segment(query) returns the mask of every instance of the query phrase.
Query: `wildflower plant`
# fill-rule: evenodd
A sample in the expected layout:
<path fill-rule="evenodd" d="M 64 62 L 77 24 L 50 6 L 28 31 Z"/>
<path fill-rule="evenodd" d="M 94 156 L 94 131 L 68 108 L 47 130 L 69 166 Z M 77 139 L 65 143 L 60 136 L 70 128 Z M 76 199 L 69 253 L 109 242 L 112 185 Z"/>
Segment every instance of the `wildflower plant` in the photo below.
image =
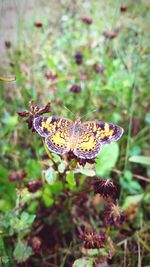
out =
<path fill-rule="evenodd" d="M 121 209 L 118 205 L 119 193 L 119 187 L 113 183 L 112 180 L 92 177 L 92 180 L 88 182 L 89 184 L 89 188 L 84 188 L 84 184 L 87 179 L 86 175 L 96 176 L 95 164 L 96 158 L 89 159 L 79 158 L 71 152 L 62 155 L 61 157 L 51 152 L 47 147 L 42 136 L 42 142 L 44 146 L 47 156 L 51 162 L 49 167 L 43 171 L 43 176 L 42 180 L 30 180 L 27 185 L 28 190 L 31 194 L 43 189 L 41 184 L 48 183 L 50 187 L 45 188 L 43 192 L 43 199 L 47 207 L 55 205 L 55 201 L 59 202 L 63 196 L 64 199 L 70 197 L 73 201 L 73 205 L 72 218 L 77 228 L 79 239 L 83 242 L 82 246 L 87 250 L 87 256 L 90 250 L 95 250 L 95 264 L 100 255 L 104 253 L 105 259 L 107 261 L 109 253 L 110 233 L 110 225 L 119 226 L 122 222 L 122 213 Z M 89 221 L 87 214 L 82 217 L 76 203 L 84 196 L 80 208 L 86 208 L 87 203 L 90 193 L 96 195 L 100 195 L 102 203 L 106 203 L 103 211 L 104 215 L 104 225 L 98 230 L 93 228 Z M 49 112 L 50 108 L 50 103 L 46 104 L 45 108 L 41 108 L 32 101 L 31 102 L 29 111 L 18 112 L 18 115 L 22 118 L 27 118 L 26 122 L 31 130 L 36 134 L 34 121 L 43 114 Z M 32 246 L 34 251 L 38 252 L 42 242 L 35 236 L 30 243 Z M 62 186 L 59 188 L 60 192 L 57 191 L 57 185 Z M 52 198 L 54 189 L 56 196 Z M 82 177 L 78 181 L 77 177 Z M 100 249 L 105 248 L 104 252 Z M 56 197 L 61 198 L 56 200 Z M 85 189 L 85 192 L 81 192 Z"/>

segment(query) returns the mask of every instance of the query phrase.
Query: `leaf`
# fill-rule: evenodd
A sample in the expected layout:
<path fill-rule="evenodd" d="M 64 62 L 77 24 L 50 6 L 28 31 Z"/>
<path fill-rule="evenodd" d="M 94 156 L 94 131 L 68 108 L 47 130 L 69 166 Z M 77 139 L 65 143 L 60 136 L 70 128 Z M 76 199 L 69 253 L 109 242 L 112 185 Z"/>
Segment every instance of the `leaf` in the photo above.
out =
<path fill-rule="evenodd" d="M 25 227 L 27 227 L 31 226 L 33 222 L 36 217 L 36 215 L 30 214 L 24 211 L 23 211 L 21 215 L 21 220 L 23 223 Z"/>
<path fill-rule="evenodd" d="M 88 169 L 80 168 L 76 168 L 75 171 L 75 173 L 80 173 L 90 177 L 92 177 L 96 175 L 95 172 L 95 170 L 93 169 Z"/>
<path fill-rule="evenodd" d="M 34 178 L 40 178 L 41 176 L 42 169 L 41 164 L 36 161 L 32 159 L 29 159 L 26 164 L 26 171 L 28 175 L 28 177 L 33 179 Z"/>
<path fill-rule="evenodd" d="M 63 161 L 58 165 L 58 169 L 59 173 L 64 173 L 65 169 L 67 165 L 68 164 L 64 161 Z"/>
<path fill-rule="evenodd" d="M 109 145 L 104 145 L 106 146 L 102 147 L 102 150 L 100 154 L 97 158 L 95 166 L 96 170 L 96 175 L 101 176 L 107 176 L 115 165 L 119 154 L 119 148 L 118 144 L 114 142 L 115 143 L 113 143 Z"/>
<path fill-rule="evenodd" d="M 124 178 L 128 181 L 131 181 L 133 177 L 131 171 L 127 170 L 126 170 L 124 174 Z"/>
<path fill-rule="evenodd" d="M 44 202 L 46 207 L 49 207 L 53 205 L 54 201 L 54 199 L 46 195 L 44 195 L 43 198 Z"/>
<path fill-rule="evenodd" d="M 129 158 L 129 161 L 132 162 L 141 164 L 146 165 L 150 165 L 150 157 L 146 156 L 133 156 Z"/>
<path fill-rule="evenodd" d="M 150 124 L 150 112 L 148 112 L 145 117 L 145 122 L 146 122 Z"/>
<path fill-rule="evenodd" d="M 26 244 L 28 243 L 21 241 L 23 240 L 18 240 L 17 244 L 13 253 L 13 255 L 16 261 L 19 263 L 25 262 L 30 256 L 32 253 L 32 249 L 31 247 Z"/>
<path fill-rule="evenodd" d="M 43 195 L 42 195 L 45 206 L 48 207 L 52 206 L 54 202 L 54 198 L 53 200 L 52 195 L 50 188 L 46 187 L 43 193 Z"/>
<path fill-rule="evenodd" d="M 8 177 L 9 173 L 9 172 L 6 168 L 1 165 L 0 166 L 0 180 L 2 178 L 6 179 Z"/>
<path fill-rule="evenodd" d="M 53 185 L 55 183 L 56 179 L 56 174 L 55 170 L 51 167 L 45 172 L 45 179 L 48 183 L 49 185 Z"/>
<path fill-rule="evenodd" d="M 122 207 L 123 210 L 125 210 L 132 204 L 137 204 L 143 199 L 144 195 L 145 194 L 139 194 L 137 195 L 131 196 L 127 196 Z"/>
<path fill-rule="evenodd" d="M 76 185 L 76 182 L 74 176 L 74 172 L 72 171 L 70 171 L 68 175 L 67 173 L 66 180 L 71 187 Z"/>
<path fill-rule="evenodd" d="M 62 181 L 58 181 L 56 182 L 54 183 L 56 184 L 51 185 L 50 188 L 52 194 L 56 196 L 60 195 L 60 193 L 61 193 L 63 189 L 63 185 Z"/>
<path fill-rule="evenodd" d="M 81 258 L 74 261 L 76 262 L 73 263 L 73 267 L 93 267 L 94 260 L 92 259 Z"/>

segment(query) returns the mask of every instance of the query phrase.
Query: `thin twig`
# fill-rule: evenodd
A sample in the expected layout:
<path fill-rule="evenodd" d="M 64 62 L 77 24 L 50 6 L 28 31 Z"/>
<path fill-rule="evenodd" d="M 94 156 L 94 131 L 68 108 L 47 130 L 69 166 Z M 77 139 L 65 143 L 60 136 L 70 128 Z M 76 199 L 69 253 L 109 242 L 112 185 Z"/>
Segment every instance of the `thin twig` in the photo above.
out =
<path fill-rule="evenodd" d="M 57 79 L 54 81 L 50 83 L 50 87 L 51 86 L 61 82 L 66 81 L 74 80 L 76 78 L 72 76 L 73 77 L 69 76 L 71 77 L 67 76 L 69 77 L 64 77 Z"/>
<path fill-rule="evenodd" d="M 138 252 L 138 267 L 142 267 L 141 262 L 141 251 L 140 246 L 139 237 L 137 236 Z"/>
<path fill-rule="evenodd" d="M 136 179 L 142 180 L 146 182 L 150 183 L 150 179 L 146 177 L 144 177 L 140 175 L 132 173 L 133 177 L 138 178 Z M 115 169 L 114 169 L 111 171 L 120 175 L 123 175 L 124 173 L 125 172 Z"/>
<path fill-rule="evenodd" d="M 136 69 L 134 73 L 134 76 L 131 89 L 132 90 L 131 101 L 130 111 L 129 118 L 129 123 L 128 132 L 127 141 L 126 152 L 125 157 L 124 172 L 127 168 L 127 164 L 129 152 L 130 146 L 131 131 L 132 129 L 132 120 L 134 112 L 134 107 L 136 96 L 136 86 L 137 88 L 136 81 L 138 72 L 138 68 L 140 63 L 140 59 L 138 57 L 138 63 L 137 61 Z"/>
<path fill-rule="evenodd" d="M 127 240 L 125 240 L 124 243 L 124 267 L 128 266 L 127 265 Z"/>

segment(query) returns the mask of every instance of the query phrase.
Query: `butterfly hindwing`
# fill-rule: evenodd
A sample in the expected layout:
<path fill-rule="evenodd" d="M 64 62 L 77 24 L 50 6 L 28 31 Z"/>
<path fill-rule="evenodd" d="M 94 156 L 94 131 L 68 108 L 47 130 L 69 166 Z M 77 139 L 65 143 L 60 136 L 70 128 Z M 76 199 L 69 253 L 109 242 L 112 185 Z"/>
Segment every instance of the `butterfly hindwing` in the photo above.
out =
<path fill-rule="evenodd" d="M 68 149 L 69 145 L 70 129 L 72 126 L 72 121 L 65 119 L 66 118 L 56 116 L 48 117 L 38 116 L 40 117 L 35 118 L 34 121 L 34 127 L 37 132 L 43 137 L 45 137 L 45 141 L 48 148 L 51 152 L 54 152 L 58 154 L 63 154 L 70 150 Z"/>
<path fill-rule="evenodd" d="M 53 133 L 45 138 L 45 141 L 47 146 L 50 151 L 61 155 L 62 154 L 63 154 L 69 151 L 69 134 L 66 130 L 66 133 L 62 133 L 62 131 L 60 130 L 58 130 L 54 133 Z"/>
<path fill-rule="evenodd" d="M 77 157 L 86 159 L 90 159 L 94 158 L 99 154 L 101 147 L 101 145 L 99 141 L 97 140 L 92 132 L 85 131 L 82 129 L 79 136 L 78 143 L 73 151 L 73 152 Z"/>

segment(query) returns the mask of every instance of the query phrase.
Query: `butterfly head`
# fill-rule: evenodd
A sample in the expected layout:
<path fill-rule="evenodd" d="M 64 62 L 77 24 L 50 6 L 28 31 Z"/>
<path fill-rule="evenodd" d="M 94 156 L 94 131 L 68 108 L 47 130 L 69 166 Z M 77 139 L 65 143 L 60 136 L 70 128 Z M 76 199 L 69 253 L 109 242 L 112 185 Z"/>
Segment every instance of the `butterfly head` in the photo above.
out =
<path fill-rule="evenodd" d="M 79 118 L 75 120 L 75 124 L 78 125 L 82 124 L 81 123 L 81 118 Z"/>

